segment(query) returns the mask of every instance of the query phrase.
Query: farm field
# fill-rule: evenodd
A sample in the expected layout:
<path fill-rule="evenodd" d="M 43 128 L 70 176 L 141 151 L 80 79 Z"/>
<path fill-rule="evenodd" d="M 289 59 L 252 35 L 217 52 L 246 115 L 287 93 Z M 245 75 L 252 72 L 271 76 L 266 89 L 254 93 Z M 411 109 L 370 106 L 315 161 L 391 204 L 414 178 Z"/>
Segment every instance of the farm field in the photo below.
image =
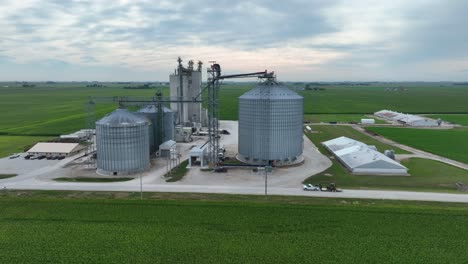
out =
<path fill-rule="evenodd" d="M 468 86 L 462 86 L 416 85 L 407 85 L 407 91 L 398 92 L 386 91 L 386 88 L 396 86 L 385 84 L 377 84 L 370 86 L 323 86 L 325 91 L 298 91 L 304 98 L 304 110 L 305 114 L 370 114 L 383 109 L 387 109 L 409 113 L 468 113 L 468 104 L 466 104 L 466 98 L 468 98 Z M 229 120 L 237 120 L 238 106 L 238 102 L 237 98 L 249 89 L 253 85 L 226 85 L 221 87 L 221 118 Z"/>
<path fill-rule="evenodd" d="M 0 201 L 0 247 L 0 259 L 6 263 L 252 263 L 309 263 L 313 262 L 342 263 L 465 263 L 466 239 L 468 235 L 468 211 L 466 206 L 416 202 L 412 203 L 406 202 L 397 207 L 398 201 L 391 202 L 359 200 L 271 197 L 272 201 L 235 201 L 249 197 L 218 196 L 224 201 L 192 201 L 83 199 L 3 197 Z"/>
<path fill-rule="evenodd" d="M 465 103 L 468 96 L 468 87 L 464 86 L 446 86 L 442 87 L 434 85 L 406 85 L 407 91 L 398 92 L 386 91 L 386 87 L 394 87 L 395 85 L 376 85 L 367 86 L 325 86 L 326 91 L 303 91 L 299 93 L 304 96 L 305 102 L 305 113 L 339 113 L 344 114 L 373 113 L 380 110 L 385 109 L 408 113 L 468 113 L 468 104 Z"/>
<path fill-rule="evenodd" d="M 0 86 L 0 134 L 6 134 L 17 135 L 21 134 L 32 135 L 57 135 L 77 130 L 84 125 L 86 116 L 85 105 L 89 96 L 153 96 L 156 89 L 123 89 L 124 85 L 103 83 L 107 87 L 85 87 L 87 83 L 41 84 L 34 87 L 23 88 L 18 84 L 11 84 L 7 87 Z M 305 113 L 338 114 L 358 114 L 353 118 L 385 108 L 389 108 L 404 112 L 453 113 L 464 112 L 468 113 L 468 105 L 464 102 L 468 95 L 468 87 L 411 87 L 403 94 L 385 92 L 385 86 L 373 87 L 366 87 L 328 86 L 324 92 L 304 91 L 298 92 L 305 97 Z M 253 84 L 241 84 L 237 85 L 223 85 L 220 92 L 221 118 L 227 120 L 237 120 L 238 106 L 238 97 L 251 88 Z M 97 115 L 101 116 L 115 108 L 115 105 L 98 104 Z M 168 87 L 162 87 L 163 93 L 168 94 Z M 346 120 L 351 116 L 343 116 Z"/>
<path fill-rule="evenodd" d="M 37 84 L 36 87 L 23 87 L 19 84 L 15 85 L 11 84 L 7 87 L 0 87 L 0 109 L 1 113 L 0 124 L 0 134 L 19 135 L 25 135 L 54 136 L 75 131 L 81 128 L 85 125 L 86 110 L 86 104 L 89 96 L 122 96 L 126 95 L 143 96 L 153 96 L 156 91 L 152 89 L 148 90 L 135 90 L 123 89 L 123 85 L 104 84 L 107 87 L 86 87 L 86 83 L 44 84 Z M 101 116 L 117 107 L 116 105 L 102 104 L 97 104 L 96 116 Z"/>
<path fill-rule="evenodd" d="M 463 126 L 468 126 L 468 114 L 440 114 L 436 115 L 424 115 L 437 120 L 439 117 L 440 119 L 456 124 L 465 125 Z"/>
<path fill-rule="evenodd" d="M 379 134 L 400 143 L 442 156 L 462 162 L 468 163 L 468 128 L 457 128 L 445 130 L 431 129 L 396 128 L 382 127 L 369 127 L 368 130 Z"/>
<path fill-rule="evenodd" d="M 379 151 L 382 152 L 388 149 L 394 149 L 397 154 L 409 154 L 409 152 L 380 142 L 367 135 L 364 134 L 356 130 L 349 126 L 339 125 L 313 125 L 312 127 L 313 133 L 306 133 L 307 136 L 313 141 L 316 146 L 321 146 L 321 142 L 327 141 L 338 137 L 345 136 L 352 139 L 360 141 L 366 144 L 376 146 Z"/>
<path fill-rule="evenodd" d="M 51 139 L 49 137 L 45 137 L 25 136 L 10 136 L 0 135 L 0 158 L 3 157 L 10 155 L 13 153 L 19 152 L 23 152 L 25 147 L 31 146 L 37 142 L 39 141 Z"/>
<path fill-rule="evenodd" d="M 124 89 L 125 84 L 103 83 L 104 87 L 86 87 L 86 83 L 59 83 L 55 84 L 37 83 L 35 87 L 22 87 L 21 83 L 1 83 L 0 94 L 0 138 L 5 135 L 14 136 L 22 135 L 33 136 L 52 137 L 75 131 L 84 127 L 86 118 L 86 109 L 85 105 L 89 96 L 153 96 L 157 89 Z M 327 122 L 334 121 L 349 122 L 359 120 L 364 114 L 387 108 L 408 112 L 447 113 L 468 113 L 468 105 L 464 100 L 468 95 L 468 86 L 451 86 L 441 87 L 433 85 L 420 86 L 416 85 L 408 86 L 408 91 L 398 92 L 389 92 L 384 89 L 390 85 L 376 84 L 372 86 L 326 86 L 324 91 L 299 91 L 305 98 L 305 115 L 313 122 Z M 220 113 L 223 120 L 237 120 L 238 112 L 238 97 L 251 88 L 254 84 L 230 84 L 221 86 L 220 99 Z M 25 147 L 24 142 L 11 145 L 0 145 L 0 158 Z M 118 107 L 114 104 L 97 104 L 96 109 L 96 119 Z M 168 87 L 161 87 L 164 94 L 168 94 Z M 36 142 L 30 141 L 28 145 Z M 318 113 L 327 115 L 315 115 Z M 8 139 L 0 139 L 1 142 Z"/>
<path fill-rule="evenodd" d="M 355 175 L 350 174 L 336 159 L 332 158 L 332 166 L 323 172 L 310 177 L 303 182 L 308 183 L 325 185 L 331 182 L 335 182 L 338 186 L 346 188 L 363 189 L 385 189 L 402 190 L 425 191 L 456 191 L 455 183 L 460 181 L 463 182 L 468 182 L 468 171 L 461 169 L 436 161 L 417 158 L 413 158 L 403 161 L 402 164 L 409 168 L 409 172 L 411 176 L 389 176 Z M 338 136 L 343 135 L 359 140 L 351 135 L 347 134 L 349 127 L 337 126 L 313 126 L 322 133 L 305 133 L 319 149 L 320 152 L 327 156 L 332 157 L 332 154 L 327 151 L 320 143 Z M 380 151 L 387 148 L 377 147 Z M 369 145 L 371 143 L 361 140 Z M 341 131 L 342 128 L 346 128 Z"/>

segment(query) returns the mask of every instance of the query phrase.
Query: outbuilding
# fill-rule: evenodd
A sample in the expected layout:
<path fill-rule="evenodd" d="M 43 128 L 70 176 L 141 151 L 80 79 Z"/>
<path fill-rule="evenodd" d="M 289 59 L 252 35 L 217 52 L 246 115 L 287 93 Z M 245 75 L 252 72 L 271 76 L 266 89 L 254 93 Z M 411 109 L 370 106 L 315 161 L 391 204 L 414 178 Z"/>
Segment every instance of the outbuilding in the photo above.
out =
<path fill-rule="evenodd" d="M 207 162 L 208 143 L 204 145 L 194 147 L 190 150 L 189 155 L 189 167 L 196 166 L 204 167 L 208 165 Z"/>
<path fill-rule="evenodd" d="M 371 124 L 375 124 L 375 119 L 361 119 L 361 124 L 364 125 Z"/>
<path fill-rule="evenodd" d="M 363 143 L 346 137 L 340 137 L 322 143 L 322 145 L 336 157 L 351 173 L 356 174 L 387 175 L 407 175 L 408 169 L 396 161 L 379 152 L 374 148 Z"/>
<path fill-rule="evenodd" d="M 159 146 L 159 150 L 161 158 L 162 157 L 170 157 L 171 151 L 174 152 L 176 147 L 176 141 L 172 140 L 168 140 Z"/>
<path fill-rule="evenodd" d="M 65 156 L 63 157 L 70 156 L 76 154 L 84 148 L 86 148 L 78 143 L 58 143 L 44 142 L 40 142 L 35 145 L 30 149 L 26 152 L 29 154 L 36 155 L 44 155 L 48 156 L 52 155 L 55 156 Z"/>

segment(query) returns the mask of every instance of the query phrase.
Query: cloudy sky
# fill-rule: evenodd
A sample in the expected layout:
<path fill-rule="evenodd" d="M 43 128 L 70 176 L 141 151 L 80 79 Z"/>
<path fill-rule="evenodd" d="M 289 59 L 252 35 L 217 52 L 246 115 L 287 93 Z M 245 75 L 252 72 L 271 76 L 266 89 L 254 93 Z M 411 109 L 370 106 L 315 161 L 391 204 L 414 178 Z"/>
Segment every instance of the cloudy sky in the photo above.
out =
<path fill-rule="evenodd" d="M 266 69 L 276 71 L 279 79 L 285 81 L 417 81 L 468 81 L 468 0 L 337 0 L 257 1 L 209 0 L 151 1 L 47 0 L 0 0 L 0 81 L 15 80 L 49 80 L 150 81 L 154 80 L 167 81 L 168 75 L 175 67 L 177 58 L 207 61 L 215 60 L 221 64 L 225 73 L 252 72 Z"/>

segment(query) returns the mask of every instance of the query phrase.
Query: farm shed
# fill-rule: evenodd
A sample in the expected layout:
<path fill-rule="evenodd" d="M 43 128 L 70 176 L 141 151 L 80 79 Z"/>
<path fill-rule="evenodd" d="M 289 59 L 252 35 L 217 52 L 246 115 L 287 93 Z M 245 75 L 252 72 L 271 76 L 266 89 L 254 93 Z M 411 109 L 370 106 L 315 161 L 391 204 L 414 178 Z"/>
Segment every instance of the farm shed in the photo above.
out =
<path fill-rule="evenodd" d="M 387 120 L 398 122 L 405 125 L 409 126 L 420 127 L 434 127 L 439 126 L 439 122 L 436 120 L 428 118 L 410 114 L 405 114 L 392 111 L 388 110 L 382 110 L 374 113 L 375 116 L 383 118 Z"/>
<path fill-rule="evenodd" d="M 189 153 L 189 167 L 196 166 L 198 166 L 203 167 L 207 165 L 208 145 L 206 144 L 201 146 L 197 146 L 191 149 Z"/>
<path fill-rule="evenodd" d="M 84 147 L 77 143 L 45 143 L 41 142 L 43 143 L 38 143 L 30 149 L 28 150 L 28 154 L 39 155 L 50 155 L 69 156 L 73 155 L 77 153 L 81 150 L 85 148 Z"/>
<path fill-rule="evenodd" d="M 375 124 L 375 120 L 373 119 L 361 119 L 361 124 Z"/>
<path fill-rule="evenodd" d="M 361 142 L 345 137 L 341 137 L 324 142 L 321 144 L 329 151 L 353 174 L 365 174 L 388 175 L 406 175 L 408 171 L 406 167 L 388 157 L 367 145 Z"/>
<path fill-rule="evenodd" d="M 174 151 L 176 147 L 176 141 L 172 140 L 168 140 L 159 146 L 159 150 L 161 158 L 162 157 L 169 157 L 172 149 L 173 152 Z"/>

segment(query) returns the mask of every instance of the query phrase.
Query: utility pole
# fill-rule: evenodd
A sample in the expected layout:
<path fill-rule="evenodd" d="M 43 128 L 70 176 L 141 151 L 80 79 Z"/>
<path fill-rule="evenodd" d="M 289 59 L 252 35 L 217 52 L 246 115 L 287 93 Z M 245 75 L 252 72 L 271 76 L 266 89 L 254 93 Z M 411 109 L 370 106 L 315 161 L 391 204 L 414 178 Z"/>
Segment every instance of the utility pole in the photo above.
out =
<path fill-rule="evenodd" d="M 140 199 L 143 200 L 143 190 L 142 177 L 142 173 L 140 173 Z"/>
<path fill-rule="evenodd" d="M 265 166 L 264 171 L 265 169 L 265 199 L 267 199 L 267 181 L 268 183 L 267 178 L 268 172 L 271 172 L 272 171 L 272 167 L 270 166 Z"/>

